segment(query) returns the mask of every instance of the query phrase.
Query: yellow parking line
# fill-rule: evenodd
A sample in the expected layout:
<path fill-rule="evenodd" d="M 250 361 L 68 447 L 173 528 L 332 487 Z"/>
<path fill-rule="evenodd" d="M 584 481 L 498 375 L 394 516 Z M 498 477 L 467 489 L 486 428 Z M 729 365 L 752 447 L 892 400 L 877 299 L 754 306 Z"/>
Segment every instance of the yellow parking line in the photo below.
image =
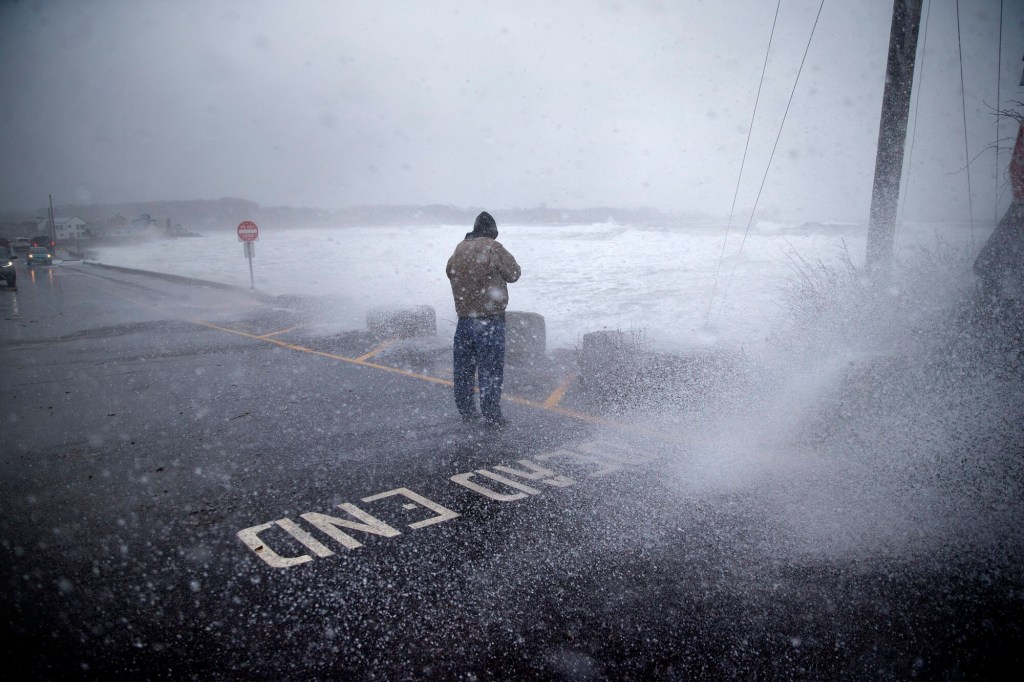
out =
<path fill-rule="evenodd" d="M 280 347 L 349 363 L 381 370 L 444 385 L 452 386 L 454 382 L 401 369 L 360 360 L 356 358 L 351 358 L 273 339 L 235 330 L 210 323 L 200 321 L 197 323 L 211 328 L 245 337 L 270 343 Z"/>
<path fill-rule="evenodd" d="M 555 413 L 591 423 L 609 426 L 624 427 L 626 426 L 619 423 L 605 418 L 569 409 L 556 406 L 549 406 L 544 403 L 539 402 L 514 396 L 509 396 L 503 395 L 501 399 L 507 401 L 526 406 Z"/>
<path fill-rule="evenodd" d="M 258 335 L 199 320 L 193 319 L 194 323 L 214 329 L 289 349 L 374 369 L 380 370 L 450 387 L 454 386 L 453 381 L 366 361 L 370 357 L 385 346 L 383 345 L 360 358 L 350 358 L 280 341 L 270 337 L 291 330 L 288 329 L 263 335 Z M 570 377 L 563 382 L 543 403 L 514 396 L 504 395 L 503 399 L 517 404 L 551 412 L 589 423 L 614 427 L 654 437 L 667 442 L 683 442 L 676 436 L 634 425 L 615 421 L 557 406 L 574 377 Z M 96 288 L 144 307 L 152 305 L 96 285 Z M 94 278 L 95 274 L 79 273 Z"/>
<path fill-rule="evenodd" d="M 357 362 L 363 362 L 377 355 L 381 351 L 397 342 L 397 339 L 391 339 L 383 342 L 367 353 L 355 359 Z"/>
<path fill-rule="evenodd" d="M 261 335 L 257 338 L 263 339 L 267 339 L 271 337 L 291 331 L 305 325 L 296 325 L 291 327 L 281 330 Z"/>
<path fill-rule="evenodd" d="M 358 358 L 351 358 L 273 339 L 244 332 L 203 321 L 197 321 L 200 325 L 248 338 L 273 344 L 285 348 L 361 366 L 380 370 L 450 387 L 453 386 L 453 381 L 366 361 Z M 503 396 L 509 402 L 549 411 L 584 421 L 597 424 L 615 425 L 615 422 L 599 417 L 515 396 Z"/>
<path fill-rule="evenodd" d="M 563 397 L 571 383 L 576 379 L 576 375 L 573 374 L 565 378 L 561 384 L 556 388 L 544 402 L 543 404 L 545 408 L 552 408 L 557 406 Z"/>
<path fill-rule="evenodd" d="M 203 321 L 195 320 L 198 324 L 214 329 L 275 345 L 281 347 L 364 367 L 376 369 L 449 387 L 453 387 L 453 381 L 362 360 L 325 352 L 271 338 L 266 338 Z M 588 423 L 613 427 L 657 438 L 666 442 L 686 443 L 686 441 L 676 436 L 640 426 L 621 422 L 549 404 L 552 400 L 551 396 L 544 403 L 514 396 L 504 395 L 503 400 L 525 406 L 554 413 Z"/>

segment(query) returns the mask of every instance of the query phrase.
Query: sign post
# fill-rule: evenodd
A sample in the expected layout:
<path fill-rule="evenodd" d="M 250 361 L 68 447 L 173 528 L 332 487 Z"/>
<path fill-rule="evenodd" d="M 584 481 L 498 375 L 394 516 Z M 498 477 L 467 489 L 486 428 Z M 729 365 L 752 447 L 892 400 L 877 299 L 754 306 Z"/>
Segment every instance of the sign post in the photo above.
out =
<path fill-rule="evenodd" d="M 251 289 L 254 289 L 254 280 L 252 259 L 255 257 L 255 247 L 254 242 L 258 239 L 259 233 L 258 226 L 252 221 L 247 220 L 240 223 L 237 228 L 238 241 L 243 242 L 244 250 L 244 255 L 248 259 L 250 274 Z"/>

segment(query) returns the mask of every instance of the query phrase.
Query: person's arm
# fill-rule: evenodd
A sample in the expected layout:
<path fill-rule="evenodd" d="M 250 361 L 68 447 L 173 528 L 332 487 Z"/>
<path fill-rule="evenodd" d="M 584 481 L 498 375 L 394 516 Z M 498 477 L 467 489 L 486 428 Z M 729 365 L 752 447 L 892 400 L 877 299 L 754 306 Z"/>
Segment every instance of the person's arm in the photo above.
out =
<path fill-rule="evenodd" d="M 506 283 L 512 283 L 517 281 L 521 275 L 521 268 L 513 256 L 499 243 L 495 243 L 494 253 L 498 271 Z"/>

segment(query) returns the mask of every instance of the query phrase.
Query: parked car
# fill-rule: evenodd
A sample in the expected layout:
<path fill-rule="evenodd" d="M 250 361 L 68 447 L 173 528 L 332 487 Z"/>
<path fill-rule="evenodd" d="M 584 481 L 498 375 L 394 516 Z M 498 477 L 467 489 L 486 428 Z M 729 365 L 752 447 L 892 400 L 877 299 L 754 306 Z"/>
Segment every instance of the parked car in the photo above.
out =
<path fill-rule="evenodd" d="M 29 248 L 26 258 L 26 263 L 28 266 L 37 265 L 50 265 L 52 262 L 52 255 L 48 249 L 44 246 L 34 246 Z"/>
<path fill-rule="evenodd" d="M 13 254 L 23 253 L 27 253 L 31 246 L 31 241 L 25 237 L 17 237 L 12 244 L 12 250 Z"/>
<path fill-rule="evenodd" d="M 46 247 L 52 256 L 55 252 L 55 241 L 49 237 L 44 235 L 32 237 L 30 241 L 31 246 L 38 247 Z"/>
<path fill-rule="evenodd" d="M 16 288 L 16 270 L 13 261 L 17 257 L 11 255 L 9 250 L 5 247 L 0 247 L 0 278 L 5 282 L 7 287 Z"/>

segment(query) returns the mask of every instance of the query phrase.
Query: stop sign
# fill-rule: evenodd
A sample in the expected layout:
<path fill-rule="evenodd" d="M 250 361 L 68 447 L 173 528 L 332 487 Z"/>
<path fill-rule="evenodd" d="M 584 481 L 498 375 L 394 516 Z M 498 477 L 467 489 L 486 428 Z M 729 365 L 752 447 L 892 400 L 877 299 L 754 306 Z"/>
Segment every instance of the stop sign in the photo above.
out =
<path fill-rule="evenodd" d="M 254 222 L 246 220 L 240 223 L 237 228 L 237 234 L 240 241 L 249 242 L 257 240 L 259 232 L 257 226 Z"/>

